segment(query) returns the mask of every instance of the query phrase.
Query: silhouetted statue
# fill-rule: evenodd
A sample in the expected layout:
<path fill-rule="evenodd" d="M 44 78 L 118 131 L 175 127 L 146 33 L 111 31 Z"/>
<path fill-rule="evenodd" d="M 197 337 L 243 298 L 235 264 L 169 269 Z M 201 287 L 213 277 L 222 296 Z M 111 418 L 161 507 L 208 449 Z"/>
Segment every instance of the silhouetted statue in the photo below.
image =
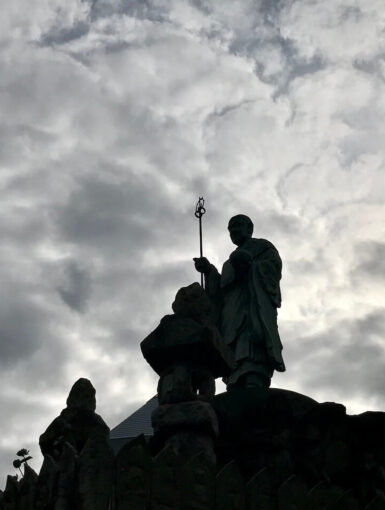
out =
<path fill-rule="evenodd" d="M 268 240 L 252 238 L 253 224 L 250 218 L 244 215 L 237 215 L 230 219 L 228 228 L 232 242 L 237 245 L 237 249 L 231 253 L 229 258 L 223 265 L 222 274 L 204 257 L 194 259 L 196 269 L 205 275 L 206 291 L 217 309 L 218 326 L 225 342 L 232 348 L 236 361 L 236 368 L 225 381 L 230 389 L 237 386 L 248 387 L 269 387 L 273 371 L 285 371 L 285 365 L 281 354 L 282 348 L 277 325 L 277 308 L 281 306 L 280 284 L 282 264 L 278 251 Z"/>
<path fill-rule="evenodd" d="M 75 383 L 71 389 L 67 399 L 67 406 L 53 422 L 48 427 L 45 432 L 41 435 L 39 440 L 41 451 L 43 455 L 50 455 L 56 460 L 60 457 L 63 446 L 67 441 L 74 448 L 77 454 L 80 453 L 90 436 L 97 432 L 103 435 L 108 442 L 109 433 L 109 429 L 102 417 L 95 412 L 96 406 L 95 389 L 90 381 L 84 378 L 80 378 Z"/>
<path fill-rule="evenodd" d="M 158 385 L 158 397 L 160 405 L 196 400 L 198 396 L 213 397 L 215 393 L 215 378 L 230 374 L 234 364 L 234 357 L 232 352 L 221 340 L 218 329 L 212 321 L 212 304 L 206 293 L 197 282 L 178 290 L 172 306 L 174 314 L 163 317 L 159 325 L 141 344 L 143 356 L 160 377 Z"/>

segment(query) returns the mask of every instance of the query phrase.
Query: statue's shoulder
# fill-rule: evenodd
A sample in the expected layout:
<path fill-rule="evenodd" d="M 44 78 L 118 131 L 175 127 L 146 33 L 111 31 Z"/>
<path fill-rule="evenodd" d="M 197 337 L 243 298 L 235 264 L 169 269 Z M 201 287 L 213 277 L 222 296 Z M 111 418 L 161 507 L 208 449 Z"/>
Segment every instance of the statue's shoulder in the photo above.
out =
<path fill-rule="evenodd" d="M 272 249 L 276 252 L 278 253 L 278 251 L 274 245 L 269 241 L 265 239 L 259 238 L 252 238 L 247 241 L 247 246 L 245 246 L 245 248 L 251 250 L 254 254 L 259 254 L 267 250 Z"/>

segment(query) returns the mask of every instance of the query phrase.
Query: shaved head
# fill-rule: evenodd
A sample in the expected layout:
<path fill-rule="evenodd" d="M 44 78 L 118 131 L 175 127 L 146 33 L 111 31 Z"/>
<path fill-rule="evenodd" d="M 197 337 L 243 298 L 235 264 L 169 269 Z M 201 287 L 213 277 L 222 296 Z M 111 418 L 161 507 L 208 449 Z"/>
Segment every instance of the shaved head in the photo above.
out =
<path fill-rule="evenodd" d="M 254 227 L 254 225 L 251 219 L 247 215 L 239 214 L 234 216 L 229 220 L 229 226 L 235 222 L 243 222 L 247 224 L 252 234 Z"/>
<path fill-rule="evenodd" d="M 232 242 L 238 246 L 242 245 L 247 239 L 251 238 L 253 231 L 253 224 L 251 220 L 247 215 L 240 214 L 231 218 L 228 225 L 228 228 Z"/>

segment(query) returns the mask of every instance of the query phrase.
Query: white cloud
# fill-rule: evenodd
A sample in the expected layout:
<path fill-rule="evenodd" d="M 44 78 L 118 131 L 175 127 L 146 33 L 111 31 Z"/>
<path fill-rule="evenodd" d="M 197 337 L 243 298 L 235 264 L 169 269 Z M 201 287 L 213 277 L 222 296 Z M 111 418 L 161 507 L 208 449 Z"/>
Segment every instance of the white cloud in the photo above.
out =
<path fill-rule="evenodd" d="M 364 4 L 350 0 L 342 0 L 333 4 L 325 0 L 318 1 L 308 0 L 303 2 L 295 2 L 283 10 L 281 21 L 282 34 L 295 42 L 300 51 L 308 55 L 320 52 L 328 61 L 342 63 L 346 61 L 377 56 L 382 52 L 384 43 L 381 34 L 385 23 L 381 1 L 373 0 Z"/>

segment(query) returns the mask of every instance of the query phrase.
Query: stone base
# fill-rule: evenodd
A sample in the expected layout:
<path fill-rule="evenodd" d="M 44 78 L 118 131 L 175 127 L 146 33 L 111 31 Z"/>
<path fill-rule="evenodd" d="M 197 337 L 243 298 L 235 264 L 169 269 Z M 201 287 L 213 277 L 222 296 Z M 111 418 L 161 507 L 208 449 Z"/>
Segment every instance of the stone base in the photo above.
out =
<path fill-rule="evenodd" d="M 152 425 L 156 434 L 168 436 L 176 431 L 180 432 L 186 430 L 192 430 L 208 434 L 214 437 L 218 435 L 218 423 L 216 415 L 210 404 L 203 401 L 197 400 L 195 401 L 161 405 L 152 414 Z"/>
<path fill-rule="evenodd" d="M 160 405 L 152 414 L 152 423 L 157 440 L 164 446 L 172 449 L 176 455 L 181 457 L 187 460 L 203 452 L 215 465 L 216 459 L 214 448 L 214 439 L 218 434 L 218 423 L 216 415 L 210 404 L 204 401 L 196 400 L 197 401 Z"/>
<path fill-rule="evenodd" d="M 209 460 L 214 464 L 216 463 L 216 457 L 214 449 L 214 440 L 212 436 L 207 434 L 198 433 L 190 430 L 172 435 L 165 440 L 164 445 L 166 447 L 171 447 L 176 454 L 186 460 L 186 461 L 199 454 L 204 453 Z"/>

